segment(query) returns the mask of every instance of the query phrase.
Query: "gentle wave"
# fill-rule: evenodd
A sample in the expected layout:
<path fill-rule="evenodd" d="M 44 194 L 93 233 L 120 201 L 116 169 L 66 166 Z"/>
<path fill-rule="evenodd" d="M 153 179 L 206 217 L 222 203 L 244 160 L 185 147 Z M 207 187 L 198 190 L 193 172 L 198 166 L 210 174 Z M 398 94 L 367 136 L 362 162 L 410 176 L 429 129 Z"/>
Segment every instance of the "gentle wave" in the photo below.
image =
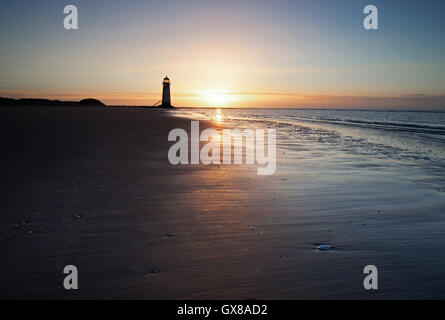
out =
<path fill-rule="evenodd" d="M 341 119 L 322 119 L 308 118 L 298 117 L 297 120 L 318 122 L 348 125 L 353 125 L 372 128 L 377 129 L 394 130 L 412 132 L 424 133 L 441 135 L 445 135 L 445 126 L 435 126 L 406 123 L 389 122 L 371 121 L 350 120 L 348 119 L 343 120 Z"/>

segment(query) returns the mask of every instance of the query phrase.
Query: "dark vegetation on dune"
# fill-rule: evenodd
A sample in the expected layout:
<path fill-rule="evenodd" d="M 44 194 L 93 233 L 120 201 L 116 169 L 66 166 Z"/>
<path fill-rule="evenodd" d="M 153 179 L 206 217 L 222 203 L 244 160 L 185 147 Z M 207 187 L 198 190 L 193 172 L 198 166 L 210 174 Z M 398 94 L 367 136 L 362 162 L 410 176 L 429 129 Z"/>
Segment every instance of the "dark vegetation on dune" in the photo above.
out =
<path fill-rule="evenodd" d="M 43 105 L 48 106 L 83 106 L 87 107 L 92 106 L 104 106 L 106 105 L 99 100 L 91 98 L 80 100 L 79 102 L 75 101 L 63 101 L 59 100 L 39 99 L 28 98 L 16 99 L 6 98 L 0 97 L 0 106 L 39 106 Z"/>

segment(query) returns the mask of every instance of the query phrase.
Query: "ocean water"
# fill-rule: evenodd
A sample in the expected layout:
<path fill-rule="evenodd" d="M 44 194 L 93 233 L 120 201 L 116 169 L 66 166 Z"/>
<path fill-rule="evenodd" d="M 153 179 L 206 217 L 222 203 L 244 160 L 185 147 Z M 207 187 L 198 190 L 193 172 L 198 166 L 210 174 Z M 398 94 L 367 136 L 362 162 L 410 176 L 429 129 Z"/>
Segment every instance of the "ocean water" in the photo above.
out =
<path fill-rule="evenodd" d="M 213 121 L 222 127 L 243 129 L 274 128 L 277 132 L 277 168 L 275 176 L 297 182 L 294 191 L 301 186 L 309 187 L 306 179 L 303 183 L 302 177 L 315 177 L 323 182 L 314 186 L 319 189 L 332 187 L 348 191 L 353 184 L 355 188 L 352 192 L 370 189 L 371 185 L 377 193 L 383 188 L 387 191 L 383 199 L 392 197 L 391 206 L 398 202 L 400 206 L 412 202 L 424 202 L 428 197 L 442 202 L 445 194 L 445 112 L 378 111 L 326 110 L 294 109 L 183 109 L 173 111 L 176 116 Z M 348 201 L 348 192 L 343 198 L 337 197 L 335 201 Z M 373 192 L 367 193 L 372 198 Z M 374 187 L 380 183 L 381 187 Z"/>
<path fill-rule="evenodd" d="M 282 138 L 279 142 L 283 146 L 293 138 L 295 132 L 300 132 L 300 137 L 310 142 L 318 141 L 324 143 L 331 143 L 333 147 L 347 151 L 358 152 L 379 157 L 385 156 L 391 159 L 420 160 L 427 160 L 445 163 L 445 112 L 395 111 L 330 110 L 308 109 L 214 109 L 180 109 L 174 112 L 178 115 L 199 119 L 214 120 L 230 126 L 245 127 L 275 127 Z"/>
<path fill-rule="evenodd" d="M 277 130 L 277 169 L 273 176 L 258 179 L 266 182 L 261 201 L 271 200 L 263 205 L 269 213 L 260 229 L 274 234 L 273 253 L 284 249 L 291 255 L 285 268 L 276 267 L 276 274 L 285 274 L 291 281 L 308 285 L 305 295 L 295 285 L 284 288 L 291 298 L 299 297 L 334 298 L 369 297 L 359 282 L 364 264 L 378 265 L 385 283 L 376 298 L 445 298 L 445 278 L 442 273 L 445 268 L 443 249 L 445 245 L 445 112 L 365 111 L 290 109 L 182 109 L 171 111 L 174 115 L 197 120 L 210 120 L 225 128 L 273 128 Z M 313 253 L 314 245 L 328 243 L 335 246 L 335 254 L 319 256 Z M 269 290 L 278 294 L 284 287 L 271 277 Z M 308 270 L 307 261 L 317 261 L 311 272 L 295 274 L 288 270 Z"/>
<path fill-rule="evenodd" d="M 349 192 L 364 192 L 372 187 L 367 194 L 369 198 L 386 204 L 403 206 L 409 203 L 425 203 L 428 198 L 430 202 L 443 200 L 445 193 L 445 112 L 320 110 L 296 109 L 184 109 L 174 110 L 175 115 L 197 119 L 212 120 L 222 127 L 243 129 L 274 128 L 277 132 L 277 165 L 276 176 L 296 183 L 293 193 L 298 196 L 297 190 L 302 186 L 323 189 L 330 187 L 345 191 L 343 197 L 335 197 L 334 202 L 348 202 L 350 196 Z M 385 189 L 385 194 L 380 198 L 374 199 L 373 194 L 380 194 L 381 189 Z M 302 178 L 316 177 L 320 184 Z M 364 200 L 361 205 L 367 205 Z"/>

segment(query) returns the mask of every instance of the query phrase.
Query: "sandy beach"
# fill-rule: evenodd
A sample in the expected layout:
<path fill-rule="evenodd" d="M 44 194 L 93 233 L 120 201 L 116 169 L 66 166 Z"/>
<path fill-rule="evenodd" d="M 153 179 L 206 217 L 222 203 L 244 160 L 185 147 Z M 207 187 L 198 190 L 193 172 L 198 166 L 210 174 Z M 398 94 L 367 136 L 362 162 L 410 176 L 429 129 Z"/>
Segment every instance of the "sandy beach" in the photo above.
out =
<path fill-rule="evenodd" d="M 172 116 L 172 111 L 138 108 L 83 107 L 0 107 L 0 123 L 2 154 L 0 167 L 2 177 L 0 210 L 1 254 L 1 278 L 0 297 L 4 299 L 269 299 L 335 299 L 436 298 L 445 296 L 445 283 L 442 273 L 445 259 L 441 256 L 445 225 L 441 217 L 445 203 L 442 190 L 420 194 L 429 202 L 401 203 L 419 193 L 409 186 L 397 193 L 388 187 L 384 191 L 378 175 L 355 181 L 353 171 L 346 179 L 327 182 L 337 174 L 344 177 L 344 172 L 336 172 L 324 179 L 317 166 L 325 166 L 331 159 L 314 159 L 313 163 L 298 160 L 305 151 L 302 147 L 299 153 L 278 152 L 279 166 L 274 176 L 257 176 L 256 166 L 206 165 L 173 166 L 168 162 L 167 153 L 172 143 L 167 141 L 168 132 L 174 128 L 190 129 L 190 119 Z M 379 265 L 381 287 L 376 293 L 363 290 L 363 267 L 368 264 Z M 79 290 L 69 292 L 63 288 L 63 267 L 72 264 L 79 268 Z M 334 244 L 334 250 L 323 252 L 315 248 L 320 243 Z M 201 121 L 200 126 L 220 129 L 222 125 L 211 121 Z M 289 163 L 301 163 L 300 171 L 289 171 Z"/>
<path fill-rule="evenodd" d="M 257 279 L 256 287 L 263 280 L 251 258 L 255 251 L 256 233 L 255 226 L 259 201 L 265 200 L 258 185 L 249 176 L 256 176 L 256 170 L 243 168 L 207 166 L 174 167 L 168 162 L 167 153 L 171 143 L 167 141 L 168 131 L 174 128 L 190 128 L 190 121 L 168 116 L 163 110 L 108 108 L 0 107 L 3 155 L 1 161 L 2 180 L 1 223 L 2 243 L 1 250 L 2 298 L 214 298 L 222 297 L 243 298 L 253 297 L 258 293 L 244 276 L 248 272 Z M 73 264 L 79 268 L 80 288 L 77 292 L 67 292 L 62 285 L 64 265 Z"/>

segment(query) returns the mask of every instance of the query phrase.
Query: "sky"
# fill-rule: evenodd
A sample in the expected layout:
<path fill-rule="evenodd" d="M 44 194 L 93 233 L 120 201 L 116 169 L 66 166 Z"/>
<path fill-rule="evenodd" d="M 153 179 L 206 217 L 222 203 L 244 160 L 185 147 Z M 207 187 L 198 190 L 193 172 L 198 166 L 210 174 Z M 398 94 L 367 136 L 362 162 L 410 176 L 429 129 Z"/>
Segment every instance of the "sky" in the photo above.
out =
<path fill-rule="evenodd" d="M 40 1 L 0 0 L 0 97 L 30 97 L 69 100 L 93 97 L 113 105 L 152 105 L 161 99 L 161 81 L 166 74 L 171 79 L 172 105 L 187 107 L 283 107 L 445 109 L 445 46 L 444 1 L 356 0 L 231 1 L 202 0 L 166 1 L 130 0 L 124 1 Z M 63 8 L 69 4 L 77 5 L 79 13 L 79 30 L 65 30 Z M 365 30 L 363 8 L 371 3 L 378 8 L 379 30 Z"/>

